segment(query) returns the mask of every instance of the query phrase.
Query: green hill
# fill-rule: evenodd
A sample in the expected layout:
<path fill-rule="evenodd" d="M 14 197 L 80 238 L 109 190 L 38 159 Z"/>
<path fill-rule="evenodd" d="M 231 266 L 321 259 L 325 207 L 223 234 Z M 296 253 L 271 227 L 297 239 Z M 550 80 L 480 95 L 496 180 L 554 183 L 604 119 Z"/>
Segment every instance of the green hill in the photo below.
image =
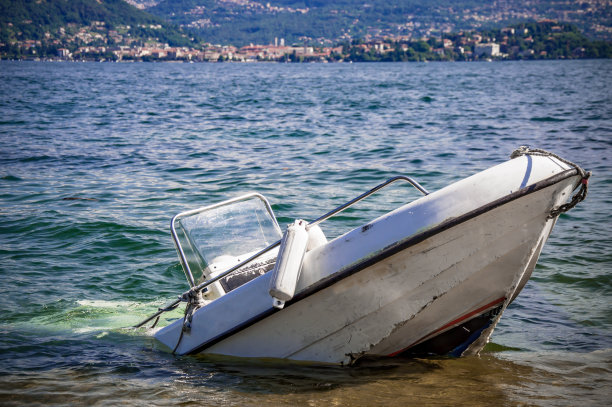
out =
<path fill-rule="evenodd" d="M 333 43 L 339 40 L 390 35 L 409 35 L 416 37 L 435 35 L 446 32 L 456 32 L 464 30 L 498 28 L 519 22 L 540 20 L 546 18 L 573 23 L 590 38 L 612 39 L 612 3 L 594 0 L 572 1 L 540 0 L 511 0 L 488 2 L 476 0 L 248 0 L 161 0 L 157 5 L 146 10 L 179 25 L 197 30 L 208 42 L 241 45 L 252 43 L 269 44 L 276 38 L 286 38 L 287 43 Z"/>
<path fill-rule="evenodd" d="M 0 42 L 4 48 L 27 41 L 34 41 L 38 44 L 72 47 L 85 40 L 75 37 L 86 26 L 95 42 L 110 45 L 117 43 L 112 37 L 118 38 L 119 34 L 111 35 L 119 30 L 124 37 L 129 37 L 135 41 L 146 41 L 154 39 L 175 46 L 192 44 L 194 42 L 179 27 L 167 22 L 162 18 L 136 8 L 120 0 L 0 0 Z"/>
<path fill-rule="evenodd" d="M 232 59 L 230 50 L 209 44 L 237 45 L 282 43 L 314 45 L 320 52 L 321 46 L 343 45 L 343 52 L 325 56 L 332 60 L 348 59 L 356 61 L 401 60 L 471 60 L 477 58 L 473 40 L 466 37 L 471 32 L 480 32 L 489 42 L 499 42 L 500 54 L 496 57 L 513 59 L 610 57 L 612 3 L 598 0 L 583 0 L 579 2 L 560 2 L 556 0 L 509 0 L 490 2 L 477 0 L 160 0 L 110 0 L 0 0 L 0 58 L 32 59 L 49 58 L 103 60 Z M 510 36 L 499 30 L 511 26 L 524 33 Z M 323 56 L 313 52 L 317 61 Z M 172 49 L 185 46 L 188 50 Z"/>

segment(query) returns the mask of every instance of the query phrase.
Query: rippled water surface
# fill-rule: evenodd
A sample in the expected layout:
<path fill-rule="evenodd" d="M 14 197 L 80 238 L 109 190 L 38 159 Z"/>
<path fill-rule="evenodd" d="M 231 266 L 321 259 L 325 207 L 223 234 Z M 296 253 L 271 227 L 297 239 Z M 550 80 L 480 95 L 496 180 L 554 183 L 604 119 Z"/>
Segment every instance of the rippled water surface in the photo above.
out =
<path fill-rule="evenodd" d="M 612 268 L 612 168 L 612 60 L 483 63 L 444 63 L 311 65 L 253 64 L 190 64 L 0 63 L 0 391 L 0 405 L 52 404 L 129 405 L 423 405 L 606 405 L 611 398 L 612 346 L 611 272 Z M 588 200 L 560 218 L 529 284 L 506 312 L 480 358 L 373 361 L 349 369 L 267 360 L 172 356 L 145 331 L 125 330 L 188 288 L 168 234 L 169 219 L 178 212 L 257 190 L 268 197 L 282 225 L 297 217 L 313 219 L 393 175 L 412 175 L 431 191 L 507 159 L 511 151 L 523 144 L 549 149 L 593 171 Z M 399 186 L 325 223 L 326 234 L 334 236 L 418 196 L 405 186 Z"/>

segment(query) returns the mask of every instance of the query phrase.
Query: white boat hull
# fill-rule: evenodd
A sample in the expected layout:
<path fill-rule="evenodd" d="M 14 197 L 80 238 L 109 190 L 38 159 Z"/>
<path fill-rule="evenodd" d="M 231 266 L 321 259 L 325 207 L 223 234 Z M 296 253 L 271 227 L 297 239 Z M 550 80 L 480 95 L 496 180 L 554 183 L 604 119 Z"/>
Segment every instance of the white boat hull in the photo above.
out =
<path fill-rule="evenodd" d="M 385 355 L 441 353 L 457 355 L 478 353 L 486 343 L 501 314 L 526 283 L 556 219 L 547 218 L 551 209 L 564 203 L 580 180 L 575 170 L 552 158 L 523 156 L 482 172 L 402 207 L 306 253 L 295 296 L 281 311 L 273 307 L 268 291 L 271 273 L 265 274 L 222 296 L 194 313 L 190 331 L 184 332 L 179 342 L 182 320 L 177 321 L 155 333 L 158 339 L 180 354 L 188 354 L 201 352 L 246 357 L 266 357 L 345 364 L 368 355 Z"/>

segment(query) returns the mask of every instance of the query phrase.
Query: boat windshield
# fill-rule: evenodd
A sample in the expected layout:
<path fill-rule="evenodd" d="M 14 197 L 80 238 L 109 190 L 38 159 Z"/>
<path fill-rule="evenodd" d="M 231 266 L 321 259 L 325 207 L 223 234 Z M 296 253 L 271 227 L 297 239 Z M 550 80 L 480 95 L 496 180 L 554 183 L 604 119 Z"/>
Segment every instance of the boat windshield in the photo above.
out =
<path fill-rule="evenodd" d="M 253 253 L 261 250 L 280 239 L 282 233 L 266 200 L 258 194 L 247 196 L 242 200 L 232 200 L 196 211 L 177 216 L 176 227 L 177 237 L 195 281 L 201 280 L 208 266 L 214 263 L 218 263 L 220 258 L 228 256 L 239 257 L 247 253 Z"/>

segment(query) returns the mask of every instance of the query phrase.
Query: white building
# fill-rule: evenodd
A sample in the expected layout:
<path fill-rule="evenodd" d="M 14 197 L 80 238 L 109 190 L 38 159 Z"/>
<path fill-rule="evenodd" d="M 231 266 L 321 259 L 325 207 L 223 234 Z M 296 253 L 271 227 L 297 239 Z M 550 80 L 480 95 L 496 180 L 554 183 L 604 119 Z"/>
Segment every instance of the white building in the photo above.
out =
<path fill-rule="evenodd" d="M 493 57 L 500 56 L 500 48 L 499 44 L 493 43 L 487 43 L 483 44 L 477 44 L 475 45 L 475 49 L 474 51 L 475 55 L 479 56 L 483 55 L 489 57 Z"/>
<path fill-rule="evenodd" d="M 69 50 L 64 48 L 61 48 L 57 50 L 58 54 L 59 57 L 64 58 L 68 58 L 72 55 L 71 54 Z"/>

